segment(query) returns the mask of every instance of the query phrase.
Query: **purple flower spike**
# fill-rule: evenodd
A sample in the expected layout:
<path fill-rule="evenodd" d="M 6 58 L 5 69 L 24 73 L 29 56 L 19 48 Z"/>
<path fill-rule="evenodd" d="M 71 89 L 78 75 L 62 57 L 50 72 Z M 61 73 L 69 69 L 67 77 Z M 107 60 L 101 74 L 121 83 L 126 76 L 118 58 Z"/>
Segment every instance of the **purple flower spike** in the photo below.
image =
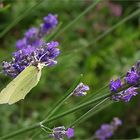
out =
<path fill-rule="evenodd" d="M 68 128 L 66 132 L 66 134 L 69 139 L 73 137 L 74 137 L 74 129 L 72 128 Z"/>
<path fill-rule="evenodd" d="M 102 124 L 102 125 L 100 129 L 96 131 L 95 135 L 95 139 L 96 138 L 100 140 L 106 140 L 106 138 L 108 138 L 112 136 L 113 134 L 113 127 L 109 124 Z"/>
<path fill-rule="evenodd" d="M 88 90 L 89 90 L 89 86 L 87 85 L 83 85 L 85 84 L 81 83 L 74 89 L 73 94 L 73 95 L 78 96 L 85 96 L 86 95 Z"/>
<path fill-rule="evenodd" d="M 117 92 L 118 89 L 122 87 L 122 84 L 120 79 L 116 79 L 118 80 L 113 81 L 115 80 L 111 80 L 110 83 L 110 91 L 113 92 Z"/>
<path fill-rule="evenodd" d="M 47 30 L 54 27 L 58 24 L 57 16 L 52 14 L 48 14 L 48 16 L 44 17 L 44 28 L 48 29 Z"/>
<path fill-rule="evenodd" d="M 39 37 L 43 37 L 44 35 L 49 33 L 51 29 L 55 28 L 58 23 L 58 21 L 57 16 L 52 14 L 48 14 L 48 16 L 44 17 L 44 23 L 40 25 L 39 33 Z"/>
<path fill-rule="evenodd" d="M 51 66 L 57 64 L 56 58 L 59 54 L 59 49 L 57 48 L 59 44 L 58 42 L 52 41 L 53 42 L 45 43 L 44 42 L 43 46 L 36 48 L 29 45 L 27 47 L 17 51 L 18 52 L 13 53 L 13 60 L 10 62 L 3 62 L 3 72 L 7 75 L 12 76 L 10 77 L 15 77 L 21 72 L 28 66 L 30 65 L 35 66 L 37 66 L 38 63 L 42 63 L 46 66 Z"/>
<path fill-rule="evenodd" d="M 30 40 L 31 38 L 31 40 L 35 38 L 36 37 L 38 33 L 38 29 L 34 27 L 31 28 L 27 31 L 25 33 L 25 37 Z"/>
<path fill-rule="evenodd" d="M 122 125 L 122 121 L 118 118 L 116 117 L 112 119 L 114 120 L 110 123 L 114 126 L 114 129 L 116 127 L 117 129 L 117 127 Z"/>
<path fill-rule="evenodd" d="M 126 102 L 129 102 L 132 97 L 137 95 L 139 93 L 136 92 L 137 88 L 135 87 L 131 87 L 127 89 L 128 90 L 123 91 L 119 97 L 120 99 Z"/>
<path fill-rule="evenodd" d="M 117 94 L 111 96 L 111 99 L 115 101 L 120 101 L 121 100 L 125 102 L 129 102 L 132 97 L 137 95 L 139 93 L 135 90 L 139 89 L 135 87 L 131 87 Z"/>
<path fill-rule="evenodd" d="M 31 28 L 27 31 L 26 30 L 25 36 L 27 44 L 26 45 L 30 44 L 31 45 L 35 47 L 39 47 L 43 44 L 43 40 L 42 39 L 38 37 L 39 32 L 38 28 L 33 27 Z"/>
<path fill-rule="evenodd" d="M 60 127 L 53 128 L 53 133 L 49 135 L 51 137 L 55 139 L 56 140 L 64 140 L 65 135 L 68 139 L 69 139 L 73 137 L 74 135 L 74 129 L 72 128 L 68 128 L 67 131 L 66 131 L 64 126 L 58 126 Z"/>
<path fill-rule="evenodd" d="M 63 140 L 63 138 L 65 134 L 65 127 L 64 126 L 60 126 L 53 129 L 53 134 L 50 135 L 53 136 L 54 139 L 57 140 Z"/>
<path fill-rule="evenodd" d="M 99 139 L 100 140 L 106 140 L 111 137 L 112 137 L 112 136 L 116 130 L 117 130 L 120 125 L 122 125 L 122 121 L 118 118 L 116 116 L 110 124 L 102 124 L 100 128 L 101 129 L 98 129 L 95 133 L 95 138 Z"/>
<path fill-rule="evenodd" d="M 52 14 L 48 14 L 48 16 L 44 17 L 43 23 L 39 25 L 41 26 L 38 28 L 33 27 L 27 30 L 25 33 L 23 38 L 18 40 L 16 43 L 16 47 L 18 50 L 21 49 L 25 48 L 29 45 L 33 46 L 34 47 L 38 47 L 42 46 L 43 42 L 44 44 L 43 38 L 46 34 L 50 33 L 50 31 L 54 28 L 55 28 L 58 23 L 57 16 Z"/>
<path fill-rule="evenodd" d="M 25 38 L 21 39 L 19 39 L 16 43 L 16 47 L 17 49 L 21 49 L 25 48 L 27 43 Z"/>
<path fill-rule="evenodd" d="M 126 83 L 131 84 L 137 84 L 138 80 L 139 80 L 139 76 L 138 76 L 137 72 L 136 72 L 134 67 L 132 67 L 131 71 L 128 71 L 125 78 Z"/>

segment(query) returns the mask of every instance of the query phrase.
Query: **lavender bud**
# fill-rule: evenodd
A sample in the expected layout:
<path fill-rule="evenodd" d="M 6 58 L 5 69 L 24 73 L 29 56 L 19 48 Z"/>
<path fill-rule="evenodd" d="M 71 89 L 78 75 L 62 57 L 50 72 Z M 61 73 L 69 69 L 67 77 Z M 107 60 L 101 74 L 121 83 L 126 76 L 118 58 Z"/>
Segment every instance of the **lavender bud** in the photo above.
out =
<path fill-rule="evenodd" d="M 87 85 L 83 85 L 85 84 L 82 83 L 78 84 L 78 85 L 75 89 L 74 88 L 73 95 L 78 96 L 85 96 L 86 95 L 88 90 L 89 90 L 89 86 Z"/>
<path fill-rule="evenodd" d="M 120 79 L 119 78 L 116 80 L 111 80 L 110 83 L 110 91 L 113 92 L 117 92 L 118 89 L 122 87 L 122 84 Z"/>

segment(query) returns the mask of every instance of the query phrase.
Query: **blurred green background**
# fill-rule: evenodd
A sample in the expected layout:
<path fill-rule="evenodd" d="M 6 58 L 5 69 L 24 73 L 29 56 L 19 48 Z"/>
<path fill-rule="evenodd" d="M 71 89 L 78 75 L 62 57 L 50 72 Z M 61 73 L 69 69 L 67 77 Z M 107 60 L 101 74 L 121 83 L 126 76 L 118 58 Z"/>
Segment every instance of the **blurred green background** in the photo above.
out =
<path fill-rule="evenodd" d="M 96 7 L 92 9 L 78 20 L 69 28 L 56 37 L 55 40 L 60 42 L 61 53 L 58 59 L 58 64 L 52 68 L 44 68 L 41 80 L 37 86 L 28 95 L 24 101 L 21 101 L 11 106 L 7 105 L 0 105 L 0 136 L 5 135 L 13 131 L 35 123 L 43 119 L 43 117 L 60 98 L 64 96 L 66 92 L 71 86 L 74 81 L 82 74 L 85 74 L 82 81 L 90 86 L 90 92 L 87 94 L 92 94 L 109 82 L 110 78 L 115 78 L 125 73 L 140 57 L 140 19 L 139 14 L 119 26 L 111 32 L 101 38 L 102 34 L 127 17 L 140 8 L 139 0 L 117 0 L 113 1 L 109 0 L 103 0 L 98 3 Z M 82 12 L 95 1 L 91 0 L 43 0 L 39 5 L 39 0 L 2 0 L 0 4 L 0 34 L 6 29 L 8 25 L 15 21 L 30 9 L 30 10 L 20 22 L 15 22 L 15 24 L 8 32 L 1 36 L 0 41 L 0 57 L 1 63 L 3 60 L 7 61 L 11 59 L 12 52 L 16 51 L 15 44 L 17 39 L 21 38 L 26 30 L 31 27 L 34 26 L 38 27 L 44 17 L 49 13 L 53 13 L 58 15 L 60 26 L 60 30 L 75 19 Z M 123 126 L 116 132 L 113 138 L 122 138 L 128 139 L 140 137 L 140 109 L 139 111 L 140 103 L 140 95 L 134 98 L 128 103 L 115 103 L 101 111 L 97 114 L 89 118 L 75 128 L 75 140 L 85 140 L 93 136 L 96 129 L 98 129 L 102 123 L 109 122 L 116 116 L 121 118 L 123 122 Z M 85 112 L 87 110 L 79 110 L 78 113 L 74 113 L 69 115 L 64 118 L 52 123 L 48 125 L 53 128 L 53 127 L 61 125 L 68 125 L 78 118 L 78 116 Z M 12 139 L 31 140 L 45 139 L 46 134 L 42 131 L 39 135 L 33 136 L 40 130 L 37 130 L 21 135 Z M 85 97 L 80 98 L 72 97 L 63 106 L 58 113 L 65 111 L 73 107 L 76 103 L 81 101 Z M 0 88 L 2 89 L 11 79 L 1 73 L 0 78 Z M 32 9 L 31 8 L 36 4 L 38 5 Z M 46 35 L 46 40 L 49 38 Z"/>

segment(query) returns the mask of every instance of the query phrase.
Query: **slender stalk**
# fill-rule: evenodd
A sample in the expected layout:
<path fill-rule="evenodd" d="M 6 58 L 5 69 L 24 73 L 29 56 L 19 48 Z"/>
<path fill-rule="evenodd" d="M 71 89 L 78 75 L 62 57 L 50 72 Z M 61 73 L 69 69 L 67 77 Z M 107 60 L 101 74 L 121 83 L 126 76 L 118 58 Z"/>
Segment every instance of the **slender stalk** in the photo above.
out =
<path fill-rule="evenodd" d="M 69 110 L 55 116 L 49 119 L 46 119 L 46 118 L 42 121 L 38 123 L 27 128 L 24 128 L 10 134 L 5 136 L 0 137 L 0 139 L 7 139 L 13 137 L 22 133 L 24 133 L 28 131 L 30 131 L 39 127 L 40 127 L 40 124 L 45 124 L 56 120 L 72 113 L 77 111 L 78 110 L 86 107 L 92 104 L 101 100 L 105 100 L 103 99 L 111 97 L 110 96 L 110 94 L 105 94 L 105 95 L 98 97 L 94 99 L 91 99 L 91 100 L 81 104 Z M 121 89 L 125 90 L 124 88 L 125 86 Z M 127 85 L 126 88 L 128 88 Z"/>
<path fill-rule="evenodd" d="M 98 103 L 85 113 L 75 121 L 68 127 L 74 127 L 80 123 L 83 119 L 85 117 L 90 113 L 93 111 L 98 107 L 109 99 L 108 97 Z"/>
<path fill-rule="evenodd" d="M 40 127 L 40 123 L 37 123 L 33 125 L 22 129 L 20 129 L 10 134 L 6 134 L 6 136 L 4 136 L 0 137 L 0 140 L 6 140 L 16 136 L 22 134 L 26 132 L 28 132 L 32 130 L 36 129 Z"/>
<path fill-rule="evenodd" d="M 50 128 L 45 126 L 40 122 L 40 127 L 45 129 L 45 130 L 49 132 L 53 132 L 51 128 L 50 130 Z"/>
<path fill-rule="evenodd" d="M 87 102 L 77 106 L 78 107 L 75 107 L 69 110 L 55 116 L 49 119 L 44 122 L 43 123 L 43 124 L 51 122 L 63 117 L 77 111 L 88 106 L 89 106 L 95 102 L 97 102 L 104 99 L 105 98 L 109 97 L 111 95 L 107 94 L 105 95 L 104 95 L 95 99 L 90 100 L 92 101 L 87 101 Z"/>
<path fill-rule="evenodd" d="M 88 98 L 84 98 L 80 103 L 80 104 L 86 101 L 91 99 L 91 98 L 99 93 L 103 90 L 107 88 L 108 88 L 109 84 L 107 84 L 109 83 L 105 84 L 105 86 L 104 86 L 96 91 L 96 92 L 93 93 L 95 94 L 90 94 L 90 95 L 86 97 Z"/>
<path fill-rule="evenodd" d="M 53 39 L 55 35 L 60 29 L 62 25 L 62 22 L 60 22 L 56 28 L 55 28 L 53 32 L 52 30 L 52 32 L 48 37 L 47 35 L 46 41 L 48 42 Z"/>
<path fill-rule="evenodd" d="M 35 8 L 39 6 L 43 1 L 44 0 L 38 0 L 37 3 L 30 8 L 27 9 L 27 7 L 22 14 L 23 15 L 18 16 L 14 21 L 13 19 L 13 22 L 8 25 L 0 34 L 0 39 L 2 37 L 12 28 L 25 17 L 30 13 L 30 15 L 32 11 L 36 9 Z"/>
<path fill-rule="evenodd" d="M 60 34 L 64 32 L 69 28 L 77 21 L 88 12 L 98 4 L 101 0 L 95 0 L 95 2 L 93 3 L 84 11 L 78 16 L 73 20 L 71 21 L 73 22 L 71 22 L 59 31 L 54 37 L 55 38 L 59 36 Z"/>
<path fill-rule="evenodd" d="M 112 101 L 110 101 L 106 103 L 102 106 L 97 109 L 93 112 L 92 112 L 85 117 L 79 122 L 82 123 L 88 119 L 102 110 L 106 108 L 115 102 Z"/>
<path fill-rule="evenodd" d="M 48 112 L 46 116 L 47 116 L 42 122 L 42 123 L 46 121 L 47 119 L 48 121 L 48 118 L 52 116 L 66 101 L 73 95 L 73 91 L 79 83 L 80 82 L 83 75 L 81 75 L 80 78 L 77 79 L 73 84 L 69 90 L 67 91 L 65 96 L 57 102 L 55 106 Z"/>
<path fill-rule="evenodd" d="M 92 100 L 82 104 L 69 110 L 55 116 L 43 122 L 43 121 L 40 122 L 31 126 L 29 126 L 25 128 L 18 130 L 10 134 L 8 134 L 5 136 L 0 137 L 0 140 L 3 140 L 11 138 L 24 133 L 30 131 L 34 129 L 36 129 L 40 127 L 40 123 L 45 124 L 53 121 L 63 117 L 79 110 L 80 109 L 84 108 L 90 105 L 95 102 L 97 102 L 101 100 L 110 96 L 111 95 L 107 94 L 106 95 L 99 97 L 95 99 L 92 99 Z"/>
<path fill-rule="evenodd" d="M 137 10 L 131 14 L 124 18 L 119 22 L 110 28 L 100 35 L 94 40 L 92 40 L 94 41 L 89 44 L 90 46 L 91 44 L 96 42 L 100 40 L 108 34 L 121 25 L 127 21 L 131 19 L 140 13 L 140 9 Z"/>
<path fill-rule="evenodd" d="M 41 128 L 42 130 L 48 134 L 52 134 L 52 132 L 48 131 L 44 128 Z"/>
<path fill-rule="evenodd" d="M 92 42 L 91 42 L 85 47 L 73 50 L 74 51 L 69 51 L 65 52 L 65 54 L 74 53 L 76 53 L 80 51 L 89 47 L 91 46 L 89 45 L 93 45 L 92 44 L 97 42 L 104 38 L 104 37 L 110 33 L 118 27 L 131 19 L 136 16 L 140 13 L 140 9 L 138 10 L 137 10 L 131 14 L 127 16 L 120 21 L 116 24 L 107 30 L 103 33 L 102 33 L 94 39 L 93 40 Z M 95 49 L 94 52 L 96 52 Z"/>

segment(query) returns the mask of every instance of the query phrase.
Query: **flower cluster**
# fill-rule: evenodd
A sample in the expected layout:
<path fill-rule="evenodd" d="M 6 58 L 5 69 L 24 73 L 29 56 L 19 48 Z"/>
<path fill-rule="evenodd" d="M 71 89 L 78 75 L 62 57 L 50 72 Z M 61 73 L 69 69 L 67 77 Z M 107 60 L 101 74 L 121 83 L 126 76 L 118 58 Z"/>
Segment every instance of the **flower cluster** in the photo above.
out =
<path fill-rule="evenodd" d="M 27 46 L 26 48 L 16 51 L 18 52 L 13 53 L 13 60 L 10 62 L 3 62 L 3 69 L 4 73 L 12 77 L 15 77 L 21 72 L 28 66 L 30 65 L 35 66 L 37 66 L 38 63 L 42 63 L 47 66 L 51 66 L 56 64 L 58 62 L 54 59 L 59 55 L 60 52 L 58 48 L 57 48 L 59 44 L 58 42 L 51 41 L 53 42 L 45 43 L 40 47 L 36 48 L 31 46 Z"/>
<path fill-rule="evenodd" d="M 78 85 L 75 89 L 74 88 L 73 95 L 78 96 L 85 96 L 86 95 L 88 90 L 89 90 L 89 86 L 87 85 L 83 85 L 85 84 L 82 83 L 78 84 Z"/>
<path fill-rule="evenodd" d="M 69 128 L 66 130 L 67 129 L 63 126 L 58 126 L 60 127 L 53 128 L 53 133 L 49 135 L 51 137 L 55 139 L 56 140 L 64 140 L 65 135 L 68 139 L 69 139 L 73 137 L 74 137 L 74 129 L 73 128 Z"/>
<path fill-rule="evenodd" d="M 138 61 L 136 65 L 131 68 L 132 69 L 127 72 L 123 82 L 118 78 L 117 80 L 111 80 L 110 83 L 110 87 L 111 97 L 114 101 L 118 101 L 122 100 L 126 102 L 129 102 L 132 97 L 137 95 L 139 93 L 137 92 L 139 85 L 140 87 L 140 82 L 139 84 L 140 78 L 140 61 Z"/>
<path fill-rule="evenodd" d="M 122 125 L 122 122 L 119 118 L 115 117 L 110 124 L 102 124 L 100 128 L 101 129 L 98 129 L 95 133 L 95 138 L 101 140 L 106 140 L 108 138 L 112 137 L 112 136 L 116 130 L 117 130 L 120 125 Z"/>
<path fill-rule="evenodd" d="M 43 23 L 41 24 L 39 28 L 33 27 L 27 30 L 25 33 L 23 38 L 18 40 L 16 43 L 16 47 L 17 49 L 21 49 L 25 48 L 29 45 L 36 47 L 40 47 L 44 42 L 43 39 L 44 35 L 48 34 L 58 23 L 57 16 L 52 14 L 47 15 L 49 16 L 44 17 Z"/>
<path fill-rule="evenodd" d="M 43 39 L 44 35 L 48 34 L 58 23 L 57 16 L 52 14 L 47 15 L 49 16 L 44 17 L 44 22 L 40 25 L 39 29 L 34 27 L 31 28 L 27 31 L 25 33 L 23 38 L 17 41 L 16 45 L 17 51 L 13 53 L 12 61 L 10 62 L 6 62 L 4 61 L 2 65 L 3 67 L 3 72 L 7 75 L 12 76 L 10 77 L 15 77 L 24 70 L 27 66 L 31 65 L 33 66 L 37 66 L 38 63 L 43 63 L 43 65 L 47 66 L 51 66 L 56 64 L 57 63 L 56 58 L 59 54 L 60 52 L 58 48 L 59 43 L 55 41 L 53 41 L 46 43 Z"/>

